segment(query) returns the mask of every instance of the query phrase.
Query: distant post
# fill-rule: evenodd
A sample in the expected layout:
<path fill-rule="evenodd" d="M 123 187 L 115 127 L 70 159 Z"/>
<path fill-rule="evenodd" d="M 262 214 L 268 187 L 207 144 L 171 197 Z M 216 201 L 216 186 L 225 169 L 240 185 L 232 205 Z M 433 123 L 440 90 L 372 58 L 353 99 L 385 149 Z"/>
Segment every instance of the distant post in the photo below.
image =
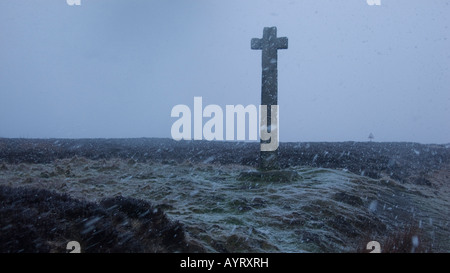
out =
<path fill-rule="evenodd" d="M 265 27 L 263 31 L 263 38 L 251 38 L 251 49 L 256 50 L 262 50 L 262 80 L 261 101 L 261 105 L 267 106 L 267 117 L 260 117 L 262 120 L 267 118 L 267 132 L 272 132 L 272 128 L 278 132 L 278 128 L 272 127 L 272 106 L 278 107 L 277 67 L 277 51 L 280 49 L 288 49 L 288 37 L 281 37 L 277 38 L 277 27 Z M 263 151 L 262 145 L 275 139 L 265 141 L 262 137 L 260 141 L 261 147 L 259 162 L 259 169 L 264 170 L 279 169 L 278 158 L 278 150 L 270 151 Z M 278 113 L 274 113 L 275 123 L 278 127 Z M 278 148 L 278 134 L 277 136 L 277 146 Z"/>

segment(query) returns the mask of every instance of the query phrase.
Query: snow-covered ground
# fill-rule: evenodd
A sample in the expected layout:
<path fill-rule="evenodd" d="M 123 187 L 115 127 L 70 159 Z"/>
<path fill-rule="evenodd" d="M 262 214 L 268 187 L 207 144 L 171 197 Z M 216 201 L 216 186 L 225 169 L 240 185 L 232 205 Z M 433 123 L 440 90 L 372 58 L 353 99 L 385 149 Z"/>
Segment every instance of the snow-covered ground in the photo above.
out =
<path fill-rule="evenodd" d="M 168 160 L 164 162 L 149 161 L 143 162 L 122 158 L 113 158 L 96 160 L 75 156 L 70 158 L 57 159 L 49 163 L 0 163 L 0 184 L 16 187 L 37 187 L 68 194 L 76 198 L 97 202 L 106 197 L 121 195 L 150 201 L 166 212 L 171 219 L 180 221 L 184 226 L 190 240 L 196 241 L 210 252 L 352 252 L 366 245 L 369 240 L 376 240 L 382 243 L 387 238 L 409 226 L 417 226 L 420 230 L 420 242 L 427 242 L 433 252 L 450 252 L 450 167 L 446 166 L 430 173 L 431 185 L 398 182 L 388 177 L 375 179 L 341 170 L 295 166 L 288 168 L 300 174 L 297 181 L 278 183 L 238 181 L 240 172 L 253 170 L 253 167 L 236 164 L 222 164 L 209 161 L 197 162 Z"/>

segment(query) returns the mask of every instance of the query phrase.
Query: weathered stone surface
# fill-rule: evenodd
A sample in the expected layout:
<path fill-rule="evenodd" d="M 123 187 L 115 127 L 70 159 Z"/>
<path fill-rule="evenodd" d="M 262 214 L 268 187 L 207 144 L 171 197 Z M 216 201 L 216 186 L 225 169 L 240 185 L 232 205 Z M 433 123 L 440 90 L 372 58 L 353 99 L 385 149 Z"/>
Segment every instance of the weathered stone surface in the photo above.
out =
<path fill-rule="evenodd" d="M 278 76 L 277 67 L 277 51 L 280 49 L 288 49 L 288 39 L 285 37 L 277 37 L 277 27 L 265 27 L 263 33 L 262 39 L 256 38 L 251 39 L 251 49 L 258 50 L 262 50 L 262 82 L 261 101 L 261 105 L 267 105 L 267 127 L 269 132 L 272 128 L 271 113 L 271 105 L 278 105 L 278 85 L 277 74 Z M 260 151 L 259 168 L 263 170 L 279 169 L 278 154 L 278 150 L 273 151 Z M 268 141 L 261 140 L 261 144 Z"/>

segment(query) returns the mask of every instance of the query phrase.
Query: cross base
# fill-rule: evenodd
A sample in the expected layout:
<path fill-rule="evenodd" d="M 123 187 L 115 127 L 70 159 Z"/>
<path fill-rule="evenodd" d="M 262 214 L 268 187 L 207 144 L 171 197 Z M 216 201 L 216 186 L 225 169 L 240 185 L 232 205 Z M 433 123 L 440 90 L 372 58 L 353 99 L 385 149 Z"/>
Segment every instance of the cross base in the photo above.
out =
<path fill-rule="evenodd" d="M 260 152 L 259 165 L 259 170 L 262 171 L 278 170 L 280 169 L 278 159 L 278 151 L 269 151 L 271 152 L 266 151 L 262 151 Z"/>

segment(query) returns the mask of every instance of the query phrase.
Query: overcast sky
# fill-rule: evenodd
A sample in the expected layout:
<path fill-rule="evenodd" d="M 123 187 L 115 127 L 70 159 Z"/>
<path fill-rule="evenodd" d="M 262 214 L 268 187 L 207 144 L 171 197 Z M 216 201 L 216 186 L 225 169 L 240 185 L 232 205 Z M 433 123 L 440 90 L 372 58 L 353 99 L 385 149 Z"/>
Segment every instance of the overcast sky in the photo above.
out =
<path fill-rule="evenodd" d="M 424 143 L 450 143 L 450 0 L 381 0 L 381 6 L 369 6 L 365 0 L 209 0 L 177 1 L 81 0 L 81 6 L 68 6 L 65 0 L 0 0 L 0 137 L 63 138 L 171 137 L 170 130 L 175 119 L 170 116 L 172 107 L 183 103 L 193 108 L 194 96 L 203 96 L 203 105 L 218 104 L 224 109 L 227 104 L 259 105 L 261 93 L 261 50 L 250 50 L 250 38 L 261 38 L 263 27 L 277 25 L 278 35 L 289 37 L 289 48 L 278 52 L 280 131 L 280 141 L 367 141 L 368 133 L 373 133 L 376 141 L 408 141 Z"/>

